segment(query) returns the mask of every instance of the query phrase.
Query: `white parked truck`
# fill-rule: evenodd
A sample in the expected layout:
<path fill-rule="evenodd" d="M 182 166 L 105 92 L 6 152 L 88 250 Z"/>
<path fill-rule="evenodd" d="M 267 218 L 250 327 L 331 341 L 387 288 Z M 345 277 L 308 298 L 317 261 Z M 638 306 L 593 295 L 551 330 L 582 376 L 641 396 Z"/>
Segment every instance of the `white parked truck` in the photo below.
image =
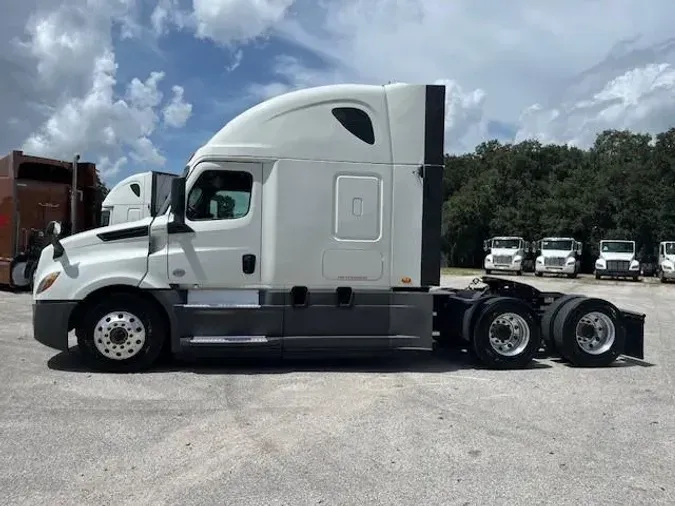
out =
<path fill-rule="evenodd" d="M 156 171 L 147 171 L 140 173 L 134 174 L 122 180 L 113 187 L 106 196 L 102 204 L 101 221 L 101 226 L 105 226 L 135 221 L 151 216 L 155 216 L 170 194 L 171 181 L 179 175 Z"/>
<path fill-rule="evenodd" d="M 500 236 L 484 241 L 483 248 L 487 253 L 484 262 L 484 268 L 487 275 L 494 271 L 513 272 L 520 276 L 523 271 L 523 262 L 527 253 L 531 250 L 531 245 L 521 237 L 505 236 Z"/>
<path fill-rule="evenodd" d="M 54 349 L 69 350 L 68 332 L 73 329 L 83 358 L 99 370 L 138 371 L 149 368 L 163 352 L 233 357 L 243 354 L 268 354 L 276 357 L 373 353 L 393 349 L 432 349 L 435 341 L 470 349 L 489 368 L 517 368 L 526 366 L 542 346 L 550 346 L 577 365 L 607 365 L 621 354 L 642 358 L 645 315 L 617 308 L 607 300 L 542 292 L 529 285 L 490 277 L 465 289 L 439 288 L 440 266 L 445 86 L 395 84 L 387 85 L 334 85 L 295 91 L 258 104 L 230 121 L 190 158 L 181 177 L 173 179 L 170 198 L 159 215 L 59 238 L 57 222 L 48 227 L 49 244 L 41 252 L 33 295 L 33 338 Z"/>
<path fill-rule="evenodd" d="M 596 260 L 595 265 L 595 279 L 601 279 L 602 277 L 619 278 L 630 278 L 634 281 L 638 281 L 640 274 L 640 263 L 637 257 L 636 245 L 635 241 L 623 240 L 601 240 L 599 246 L 599 256 Z"/>
<path fill-rule="evenodd" d="M 657 270 L 659 278 L 662 283 L 675 279 L 675 241 L 663 241 L 659 243 L 658 264 Z"/>
<path fill-rule="evenodd" d="M 567 237 L 546 237 L 536 243 L 535 248 L 540 254 L 536 257 L 535 264 L 535 275 L 540 277 L 546 274 L 564 274 L 571 278 L 576 278 L 580 269 L 580 262 L 579 257 L 582 252 L 582 243 L 577 241 L 573 238 Z"/>

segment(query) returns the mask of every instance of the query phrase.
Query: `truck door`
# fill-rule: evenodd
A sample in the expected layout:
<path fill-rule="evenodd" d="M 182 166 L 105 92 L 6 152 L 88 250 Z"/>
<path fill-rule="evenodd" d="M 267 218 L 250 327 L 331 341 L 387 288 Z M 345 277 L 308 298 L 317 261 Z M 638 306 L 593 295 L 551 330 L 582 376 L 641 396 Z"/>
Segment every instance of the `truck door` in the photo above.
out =
<path fill-rule="evenodd" d="M 195 232 L 169 234 L 168 245 L 168 278 L 170 283 L 190 286 L 188 287 L 235 289 L 258 284 L 261 280 L 260 264 L 262 224 L 262 164 L 234 162 L 202 162 L 193 169 L 186 182 L 186 223 Z"/>

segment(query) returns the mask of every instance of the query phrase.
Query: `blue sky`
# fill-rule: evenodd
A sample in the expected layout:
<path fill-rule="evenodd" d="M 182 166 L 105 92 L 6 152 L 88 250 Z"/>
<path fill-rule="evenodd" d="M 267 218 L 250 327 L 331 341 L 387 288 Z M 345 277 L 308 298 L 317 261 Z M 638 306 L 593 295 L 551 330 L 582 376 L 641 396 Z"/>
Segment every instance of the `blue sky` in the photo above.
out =
<path fill-rule="evenodd" d="M 625 128 L 654 133 L 671 127 L 675 116 L 675 46 L 671 37 L 675 6 L 670 0 L 651 0 L 649 10 L 638 0 L 571 0 L 558 4 L 527 0 L 498 3 L 488 0 L 94 0 L 25 0 L 8 4 L 0 21 L 0 114 L 8 120 L 0 128 L 0 147 L 4 153 L 17 148 L 38 155 L 69 159 L 75 151 L 97 163 L 109 185 L 133 172 L 153 169 L 179 172 L 191 153 L 236 114 L 273 95 L 301 87 L 346 82 L 382 84 L 391 81 L 441 83 L 447 86 L 446 149 L 450 152 L 467 152 L 484 140 L 496 138 L 506 142 L 529 139 L 589 146 L 599 131 L 608 128 Z"/>

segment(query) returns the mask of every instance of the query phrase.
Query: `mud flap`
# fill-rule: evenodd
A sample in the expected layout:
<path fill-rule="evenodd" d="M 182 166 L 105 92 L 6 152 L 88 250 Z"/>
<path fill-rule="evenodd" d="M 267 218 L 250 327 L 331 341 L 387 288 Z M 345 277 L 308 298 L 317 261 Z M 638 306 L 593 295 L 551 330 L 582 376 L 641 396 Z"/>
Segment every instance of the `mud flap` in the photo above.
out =
<path fill-rule="evenodd" d="M 644 324 L 646 315 L 641 313 L 625 310 L 620 310 L 622 316 L 625 329 L 625 345 L 622 354 L 631 357 L 639 359 L 644 359 Z"/>

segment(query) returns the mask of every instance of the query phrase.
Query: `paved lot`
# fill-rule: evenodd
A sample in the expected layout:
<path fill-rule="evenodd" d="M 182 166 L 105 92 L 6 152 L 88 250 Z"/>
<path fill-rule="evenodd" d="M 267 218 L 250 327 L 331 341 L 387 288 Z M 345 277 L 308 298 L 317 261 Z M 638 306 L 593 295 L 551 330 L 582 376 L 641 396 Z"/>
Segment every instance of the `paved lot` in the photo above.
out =
<path fill-rule="evenodd" d="M 535 369 L 513 372 L 475 370 L 460 359 L 437 354 L 382 361 L 332 364 L 316 363 L 233 367 L 190 366 L 138 375 L 93 374 L 80 368 L 75 355 L 60 355 L 32 340 L 28 295 L 0 294 L 0 491 L 2 504 L 258 505 L 394 505 L 675 504 L 675 317 L 673 311 L 675 287 L 643 283 L 528 279 L 537 286 L 606 297 L 623 307 L 647 312 L 647 365 L 625 362 L 606 370 L 578 370 L 552 360 L 542 360 Z M 471 278 L 445 279 L 448 284 L 465 286 Z"/>

